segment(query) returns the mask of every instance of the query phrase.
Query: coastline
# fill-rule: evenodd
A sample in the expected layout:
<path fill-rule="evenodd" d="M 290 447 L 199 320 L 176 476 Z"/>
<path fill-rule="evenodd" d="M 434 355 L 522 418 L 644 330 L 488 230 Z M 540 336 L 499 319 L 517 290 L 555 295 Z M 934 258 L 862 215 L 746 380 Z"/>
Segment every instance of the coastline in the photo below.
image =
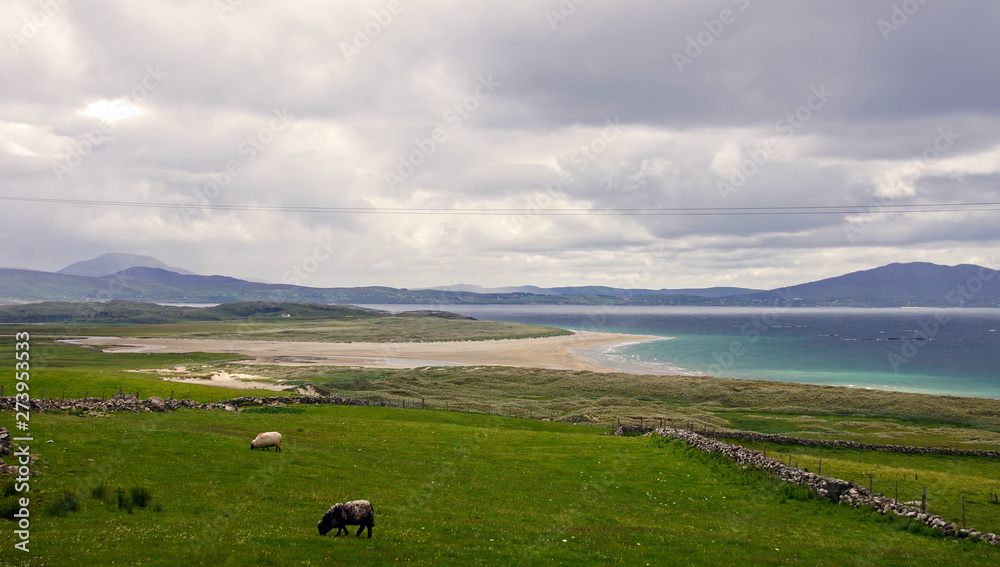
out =
<path fill-rule="evenodd" d="M 594 355 L 599 349 L 661 339 L 663 337 L 582 331 L 574 331 L 572 335 L 536 338 L 471 341 L 381 343 L 339 343 L 260 341 L 240 341 L 217 339 L 140 338 L 132 337 L 89 337 L 62 341 L 73 344 L 101 347 L 104 352 L 144 352 L 171 353 L 204 352 L 238 354 L 255 357 L 254 364 L 358 366 L 382 368 L 413 368 L 423 366 L 504 366 L 606 372 L 622 372 L 621 368 L 601 363 Z"/>

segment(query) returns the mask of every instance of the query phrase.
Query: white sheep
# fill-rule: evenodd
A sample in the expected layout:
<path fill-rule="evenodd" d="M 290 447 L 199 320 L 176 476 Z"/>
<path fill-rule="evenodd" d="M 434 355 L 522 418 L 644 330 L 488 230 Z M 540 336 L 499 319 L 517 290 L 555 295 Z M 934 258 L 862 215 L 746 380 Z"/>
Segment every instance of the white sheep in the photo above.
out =
<path fill-rule="evenodd" d="M 251 449 L 258 448 L 262 449 L 266 448 L 269 450 L 272 446 L 277 448 L 277 451 L 281 452 L 281 434 L 273 431 L 271 432 L 265 432 L 258 434 L 256 438 L 252 440 L 250 445 Z"/>

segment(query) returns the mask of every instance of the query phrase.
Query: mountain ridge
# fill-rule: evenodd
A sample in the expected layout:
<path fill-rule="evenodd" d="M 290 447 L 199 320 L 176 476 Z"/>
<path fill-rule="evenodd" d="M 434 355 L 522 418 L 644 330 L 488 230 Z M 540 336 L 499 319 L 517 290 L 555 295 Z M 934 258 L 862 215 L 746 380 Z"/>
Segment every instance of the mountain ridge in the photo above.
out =
<path fill-rule="evenodd" d="M 531 285 L 488 288 L 469 284 L 456 284 L 449 286 L 441 286 L 423 289 L 448 292 L 453 291 L 463 291 L 475 293 L 528 293 L 542 295 L 605 295 L 613 297 L 630 297 L 644 295 L 687 295 L 703 297 L 722 297 L 762 292 L 766 290 L 748 288 L 728 287 L 668 289 L 616 288 L 604 286 L 574 286 L 552 287 L 545 288 Z"/>
<path fill-rule="evenodd" d="M 0 303 L 23 303 L 45 301 L 105 301 L 113 299 L 166 303 L 229 303 L 243 301 L 263 301 L 350 304 L 549 304 L 572 305 L 771 305 L 782 302 L 802 306 L 854 306 L 885 307 L 923 306 L 937 307 L 962 306 L 1000 307 L 1000 278 L 993 269 L 969 264 L 945 266 L 925 262 L 897 263 L 773 290 L 731 295 L 696 295 L 721 288 L 707 288 L 703 290 L 631 290 L 593 286 L 537 289 L 547 293 L 531 293 L 526 291 L 478 293 L 459 289 L 404 289 L 381 286 L 316 288 L 286 284 L 259 283 L 221 275 L 207 276 L 182 274 L 161 268 L 132 267 L 108 276 L 94 277 L 9 268 L 0 268 Z M 569 292 L 558 295 L 552 290 Z M 513 289 L 534 289 L 528 286 Z"/>

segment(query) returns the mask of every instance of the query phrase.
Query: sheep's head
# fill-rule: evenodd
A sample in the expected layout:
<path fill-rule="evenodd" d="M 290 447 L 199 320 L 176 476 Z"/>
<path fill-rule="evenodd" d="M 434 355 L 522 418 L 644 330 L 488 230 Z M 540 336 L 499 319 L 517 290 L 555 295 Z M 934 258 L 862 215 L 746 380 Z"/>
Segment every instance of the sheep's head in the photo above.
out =
<path fill-rule="evenodd" d="M 334 526 L 333 513 L 329 510 L 317 524 L 319 533 L 321 536 L 325 536 Z"/>

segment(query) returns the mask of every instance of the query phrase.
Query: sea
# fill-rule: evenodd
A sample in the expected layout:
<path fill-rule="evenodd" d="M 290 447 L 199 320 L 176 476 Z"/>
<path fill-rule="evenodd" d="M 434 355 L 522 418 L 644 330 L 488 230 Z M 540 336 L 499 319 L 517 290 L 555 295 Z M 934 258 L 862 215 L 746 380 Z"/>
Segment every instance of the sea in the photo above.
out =
<path fill-rule="evenodd" d="M 595 363 L 626 372 L 672 375 L 708 375 L 729 378 L 830 385 L 908 392 L 1000 399 L 1000 308 L 807 308 L 782 305 L 747 307 L 518 305 L 446 305 L 363 305 L 392 312 L 441 309 L 480 319 L 545 325 L 571 330 L 622 333 L 652 337 L 623 344 L 580 350 L 575 354 Z"/>

